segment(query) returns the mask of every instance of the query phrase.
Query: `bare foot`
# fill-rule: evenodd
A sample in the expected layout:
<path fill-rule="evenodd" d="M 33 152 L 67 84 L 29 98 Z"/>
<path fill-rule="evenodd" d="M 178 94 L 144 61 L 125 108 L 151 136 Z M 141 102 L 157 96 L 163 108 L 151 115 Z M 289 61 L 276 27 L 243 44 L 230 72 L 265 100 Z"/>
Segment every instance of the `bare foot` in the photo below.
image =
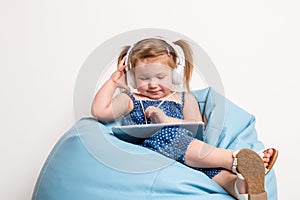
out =
<path fill-rule="evenodd" d="M 267 149 L 262 153 L 264 153 L 263 158 L 265 168 L 267 168 L 269 164 L 270 160 L 271 156 L 272 158 L 273 153 L 273 149 L 271 148 Z"/>

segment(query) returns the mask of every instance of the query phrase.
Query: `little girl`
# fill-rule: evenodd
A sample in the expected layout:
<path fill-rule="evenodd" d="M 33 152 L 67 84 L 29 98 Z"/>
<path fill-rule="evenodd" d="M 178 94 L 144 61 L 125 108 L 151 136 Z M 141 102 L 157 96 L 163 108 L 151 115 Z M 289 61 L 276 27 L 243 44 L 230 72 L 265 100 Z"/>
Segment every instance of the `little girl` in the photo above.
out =
<path fill-rule="evenodd" d="M 189 91 L 189 84 L 192 74 L 193 66 L 191 49 L 187 42 L 180 40 L 173 43 L 161 38 L 149 38 L 140 41 L 131 46 L 125 46 L 118 59 L 118 68 L 98 91 L 94 99 L 92 107 L 92 114 L 99 120 L 105 122 L 110 122 L 122 116 L 122 125 L 130 125 L 156 123 L 197 122 L 203 121 L 197 100 L 194 97 Z M 264 182 L 265 172 L 269 170 L 273 165 L 277 157 L 277 150 L 271 148 L 264 151 L 263 156 L 260 156 L 255 152 L 249 149 L 243 149 L 238 151 L 216 148 L 205 143 L 195 138 L 195 134 L 190 131 L 179 126 L 168 126 L 158 131 L 149 138 L 144 141 L 141 146 L 151 149 L 177 161 L 203 172 L 226 190 L 235 198 L 267 199 L 266 193 L 264 189 Z M 179 85 L 184 85 L 186 92 L 173 91 Z M 114 93 L 117 88 L 127 89 L 114 97 Z M 131 93 L 125 79 L 127 80 L 136 91 Z M 179 53 L 180 49 L 184 53 L 181 57 Z M 125 78 L 125 73 L 128 74 Z"/>

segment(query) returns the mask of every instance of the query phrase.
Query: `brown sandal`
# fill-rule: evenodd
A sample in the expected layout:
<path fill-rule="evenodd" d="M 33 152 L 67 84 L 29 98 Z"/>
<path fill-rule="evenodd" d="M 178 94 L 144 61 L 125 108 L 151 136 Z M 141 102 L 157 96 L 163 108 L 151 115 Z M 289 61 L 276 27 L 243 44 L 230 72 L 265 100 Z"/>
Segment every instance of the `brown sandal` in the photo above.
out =
<path fill-rule="evenodd" d="M 238 178 L 246 180 L 248 194 L 239 194 L 239 193 L 236 186 L 235 185 L 235 190 L 238 197 L 238 199 L 242 199 L 247 200 L 247 199 L 256 200 L 267 200 L 267 194 L 264 187 L 265 173 L 265 169 L 264 164 L 261 157 L 255 152 L 249 149 L 241 149 L 243 150 L 235 151 L 233 154 L 234 160 L 233 164 L 232 171 L 238 175 Z"/>

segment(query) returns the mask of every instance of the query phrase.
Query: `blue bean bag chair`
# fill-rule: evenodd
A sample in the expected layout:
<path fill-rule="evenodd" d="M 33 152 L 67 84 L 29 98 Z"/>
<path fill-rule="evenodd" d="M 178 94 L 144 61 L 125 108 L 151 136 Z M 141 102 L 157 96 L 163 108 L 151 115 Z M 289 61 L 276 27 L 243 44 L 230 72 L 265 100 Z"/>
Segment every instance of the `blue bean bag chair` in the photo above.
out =
<path fill-rule="evenodd" d="M 68 131 L 59 140 L 48 157 L 40 173 L 33 192 L 32 200 L 141 200 L 145 199 L 152 200 L 175 200 L 179 199 L 188 200 L 216 199 L 220 200 L 233 199 L 226 191 L 200 171 L 195 170 L 152 151 L 134 144 L 128 143 L 119 139 L 112 134 L 111 127 L 119 123 L 103 124 L 92 118 L 82 118 Z M 210 88 L 202 89 L 193 92 L 199 103 L 200 108 L 206 122 L 206 128 L 202 139 L 207 143 L 221 148 L 232 149 L 250 148 L 256 151 L 264 149 L 263 143 L 259 141 L 255 127 L 255 117 L 242 109 Z M 269 200 L 277 200 L 277 182 L 273 168 L 266 177 L 265 184 Z"/>

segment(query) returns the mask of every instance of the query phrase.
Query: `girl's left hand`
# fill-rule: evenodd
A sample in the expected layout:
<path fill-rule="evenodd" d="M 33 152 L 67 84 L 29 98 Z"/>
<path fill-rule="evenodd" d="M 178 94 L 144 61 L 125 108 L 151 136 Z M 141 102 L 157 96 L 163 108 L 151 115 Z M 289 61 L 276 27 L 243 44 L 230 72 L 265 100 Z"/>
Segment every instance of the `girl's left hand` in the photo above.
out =
<path fill-rule="evenodd" d="M 167 117 L 163 110 L 159 108 L 153 106 L 149 106 L 145 111 L 145 115 L 146 117 L 151 119 L 154 123 L 165 123 L 167 121 Z"/>

